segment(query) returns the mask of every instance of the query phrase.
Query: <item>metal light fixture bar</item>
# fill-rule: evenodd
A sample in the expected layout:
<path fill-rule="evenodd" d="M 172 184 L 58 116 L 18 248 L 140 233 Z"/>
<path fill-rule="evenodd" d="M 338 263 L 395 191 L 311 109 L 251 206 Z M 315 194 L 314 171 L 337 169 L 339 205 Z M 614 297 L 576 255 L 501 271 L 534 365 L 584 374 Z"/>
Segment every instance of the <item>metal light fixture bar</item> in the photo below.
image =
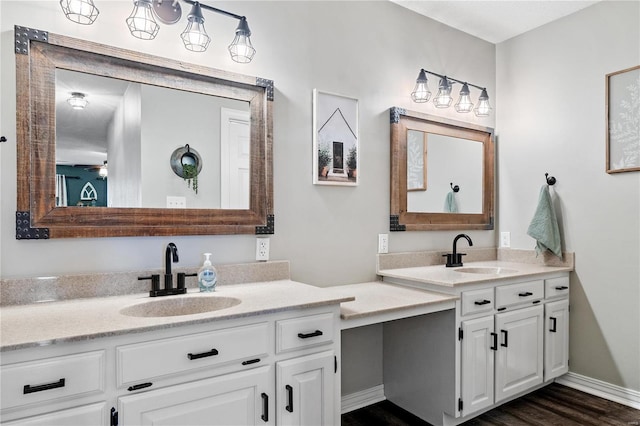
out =
<path fill-rule="evenodd" d="M 411 94 L 413 101 L 417 103 L 423 103 L 428 101 L 431 97 L 431 93 L 428 87 L 427 73 L 440 78 L 438 95 L 433 99 L 434 105 L 438 108 L 446 108 L 450 106 L 452 102 L 451 92 L 452 84 L 457 83 L 462 85 L 459 101 L 455 104 L 456 111 L 460 113 L 467 113 L 473 110 L 476 116 L 482 117 L 488 116 L 491 110 L 489 99 L 486 88 L 481 86 L 427 70 L 422 68 L 419 73 L 414 90 Z M 475 109 L 472 109 L 474 105 L 469 98 L 470 93 L 469 86 L 479 89 L 481 93 L 478 99 L 478 103 Z"/>
<path fill-rule="evenodd" d="M 235 31 L 235 37 L 228 49 L 234 62 L 247 63 L 251 61 L 255 53 L 250 38 L 251 34 L 246 17 L 192 0 L 181 0 L 193 7 L 188 15 L 188 23 L 186 29 L 180 34 L 185 46 L 189 51 L 202 52 L 206 50 L 211 39 L 207 34 L 204 25 L 203 9 L 239 20 L 238 26 Z M 127 26 L 134 37 L 145 40 L 151 40 L 155 38 L 160 28 L 155 18 L 165 24 L 173 24 L 178 22 L 182 16 L 182 12 L 179 0 L 133 0 L 134 9 L 126 21 Z M 92 0 L 60 0 L 61 7 L 68 19 L 81 24 L 93 24 L 99 13 Z"/>

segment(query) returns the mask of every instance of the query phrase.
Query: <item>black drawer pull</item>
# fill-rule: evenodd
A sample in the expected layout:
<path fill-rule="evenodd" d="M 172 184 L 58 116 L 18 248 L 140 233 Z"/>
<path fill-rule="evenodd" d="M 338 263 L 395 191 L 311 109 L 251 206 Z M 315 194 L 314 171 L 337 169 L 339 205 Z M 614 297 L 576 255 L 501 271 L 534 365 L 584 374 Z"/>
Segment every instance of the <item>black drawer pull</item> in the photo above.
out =
<path fill-rule="evenodd" d="M 215 348 L 211 350 L 211 351 L 198 354 L 194 354 L 190 353 L 187 354 L 189 360 L 193 360 L 212 356 L 218 355 L 219 352 Z"/>
<path fill-rule="evenodd" d="M 315 332 L 309 333 L 308 334 L 298 333 L 298 337 L 302 339 L 310 338 L 313 337 L 322 336 L 323 334 L 324 333 L 320 330 L 316 330 Z"/>
<path fill-rule="evenodd" d="M 29 385 L 24 385 L 23 390 L 23 394 L 28 394 L 48 390 L 64 387 L 65 385 L 65 378 L 61 378 L 58 382 L 51 383 L 40 385 L 33 386 Z"/>
<path fill-rule="evenodd" d="M 484 305 L 489 304 L 492 302 L 489 300 L 485 299 L 480 301 L 475 301 L 474 304 L 477 305 Z"/>
<path fill-rule="evenodd" d="M 259 357 L 258 359 L 254 359 L 245 361 L 242 362 L 242 365 L 248 365 L 260 362 L 260 361 Z"/>
<path fill-rule="evenodd" d="M 508 331 L 506 330 L 501 330 L 502 335 L 503 333 L 504 341 L 500 346 L 504 347 L 508 347 Z"/>
<path fill-rule="evenodd" d="M 287 399 L 288 403 L 285 408 L 287 412 L 293 412 L 293 389 L 290 385 L 286 385 L 285 388 L 287 392 Z"/>
<path fill-rule="evenodd" d="M 497 333 L 492 332 L 490 334 L 492 338 L 493 342 L 492 347 L 491 345 L 490 350 L 492 350 L 497 351 L 498 347 L 497 346 Z"/>
<path fill-rule="evenodd" d="M 526 297 L 531 296 L 534 294 L 530 292 L 523 292 L 518 294 L 521 297 Z"/>
<path fill-rule="evenodd" d="M 144 383 L 131 386 L 126 390 L 130 391 L 133 391 L 143 389 L 152 386 L 152 383 L 150 382 L 146 383 Z"/>
<path fill-rule="evenodd" d="M 551 326 L 550 327 L 550 332 L 557 332 L 557 328 L 556 330 L 557 324 L 557 319 L 554 317 L 550 317 Z"/>
<path fill-rule="evenodd" d="M 268 396 L 265 392 L 261 394 L 263 405 L 263 412 L 261 416 L 261 418 L 264 422 L 268 422 L 269 420 L 269 415 L 268 411 L 269 407 Z"/>
<path fill-rule="evenodd" d="M 556 286 L 555 289 L 558 290 L 567 290 L 568 288 L 568 286 Z"/>

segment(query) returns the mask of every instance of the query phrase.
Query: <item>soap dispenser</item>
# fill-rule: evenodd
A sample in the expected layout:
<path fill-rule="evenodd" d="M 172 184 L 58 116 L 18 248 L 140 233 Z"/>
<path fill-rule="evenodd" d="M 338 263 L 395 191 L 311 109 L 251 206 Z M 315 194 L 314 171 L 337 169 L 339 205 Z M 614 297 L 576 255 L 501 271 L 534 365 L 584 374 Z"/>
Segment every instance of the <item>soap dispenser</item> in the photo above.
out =
<path fill-rule="evenodd" d="M 210 259 L 211 253 L 204 253 L 205 259 L 203 266 L 199 269 L 198 274 L 198 280 L 200 292 L 214 292 L 217 280 L 217 272 L 215 268 L 212 264 Z"/>

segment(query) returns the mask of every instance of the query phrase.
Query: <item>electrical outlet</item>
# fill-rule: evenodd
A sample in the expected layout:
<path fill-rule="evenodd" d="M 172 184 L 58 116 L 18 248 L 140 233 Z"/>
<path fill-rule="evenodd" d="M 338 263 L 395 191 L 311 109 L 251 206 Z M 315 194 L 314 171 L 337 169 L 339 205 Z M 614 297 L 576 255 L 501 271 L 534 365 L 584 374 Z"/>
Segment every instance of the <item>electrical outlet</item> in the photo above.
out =
<path fill-rule="evenodd" d="M 509 248 L 510 246 L 510 232 L 501 232 L 500 234 L 501 238 L 500 242 L 500 246 L 504 248 Z"/>
<path fill-rule="evenodd" d="M 257 238 L 256 249 L 256 261 L 269 261 L 269 254 L 270 238 Z"/>
<path fill-rule="evenodd" d="M 381 254 L 388 253 L 388 234 L 379 234 L 378 237 L 378 253 Z"/>
<path fill-rule="evenodd" d="M 178 196 L 167 196 L 166 199 L 166 207 L 169 208 L 173 208 L 182 209 L 186 208 L 186 197 Z"/>

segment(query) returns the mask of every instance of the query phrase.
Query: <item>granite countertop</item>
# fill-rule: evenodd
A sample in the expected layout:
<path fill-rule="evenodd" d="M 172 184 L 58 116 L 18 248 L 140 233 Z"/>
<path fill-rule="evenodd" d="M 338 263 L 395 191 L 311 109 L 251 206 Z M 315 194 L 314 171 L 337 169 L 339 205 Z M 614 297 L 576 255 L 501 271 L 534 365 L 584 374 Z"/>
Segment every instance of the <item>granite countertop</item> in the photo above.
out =
<path fill-rule="evenodd" d="M 531 277 L 551 273 L 572 271 L 574 266 L 550 266 L 538 264 L 499 261 L 464 262 L 464 268 L 500 268 L 500 273 L 467 273 L 458 271 L 459 267 L 448 268 L 443 265 L 424 266 L 378 270 L 378 276 L 408 280 L 452 288 L 457 286 L 494 281 Z"/>
<path fill-rule="evenodd" d="M 351 320 L 393 312 L 397 312 L 414 308 L 429 307 L 440 304 L 450 305 L 446 302 L 454 302 L 459 297 L 440 293 L 380 282 L 363 283 L 337 286 L 330 288 L 334 294 L 343 296 L 354 295 L 356 300 L 341 303 L 341 320 Z"/>
<path fill-rule="evenodd" d="M 64 342 L 78 341 L 124 334 L 162 329 L 179 326 L 246 317 L 295 309 L 329 305 L 353 301 L 355 297 L 346 293 L 338 294 L 325 289 L 289 280 L 218 286 L 215 293 L 200 293 L 196 290 L 184 295 L 151 298 L 146 294 L 82 299 L 0 307 L 0 352 Z M 216 311 L 189 315 L 165 317 L 134 317 L 121 314 L 120 310 L 125 307 L 150 301 L 182 297 L 229 297 L 242 299 L 238 305 Z"/>

